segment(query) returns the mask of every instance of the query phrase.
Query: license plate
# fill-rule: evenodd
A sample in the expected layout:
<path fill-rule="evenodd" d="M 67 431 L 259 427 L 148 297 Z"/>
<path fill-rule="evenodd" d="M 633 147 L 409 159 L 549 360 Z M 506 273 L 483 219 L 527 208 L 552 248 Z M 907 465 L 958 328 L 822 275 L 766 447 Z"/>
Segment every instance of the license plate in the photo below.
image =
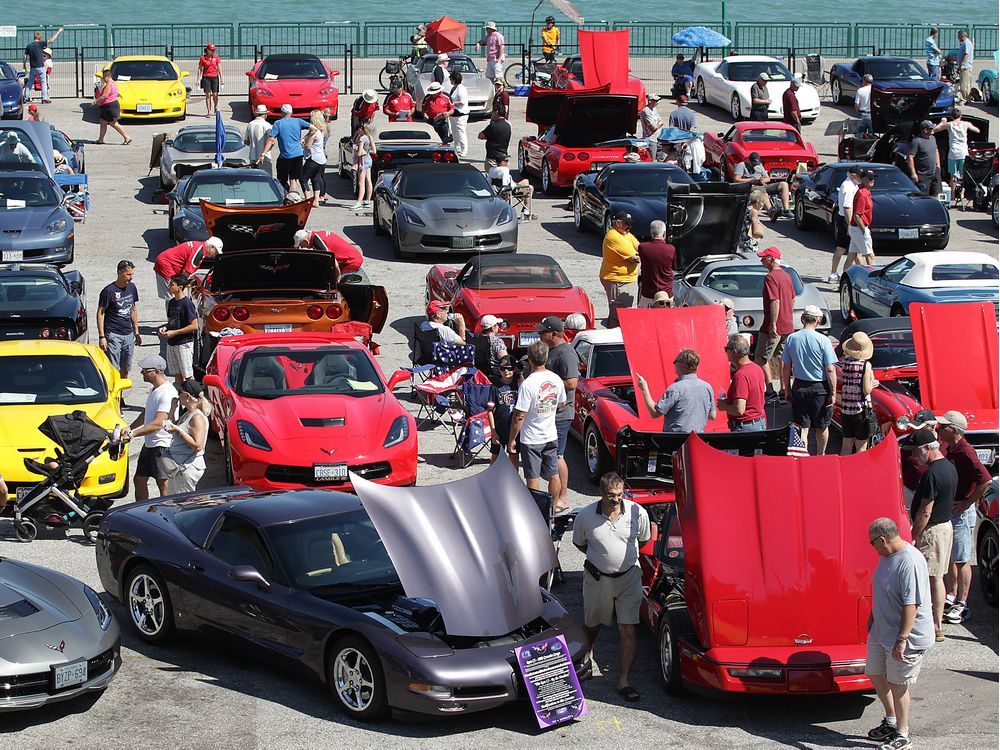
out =
<path fill-rule="evenodd" d="M 789 173 L 789 169 L 774 169 L 769 172 L 771 177 L 778 178 L 782 179 L 788 177 Z"/>
<path fill-rule="evenodd" d="M 335 464 L 314 464 L 314 479 L 317 481 L 345 481 L 348 477 L 348 468 L 346 463 L 339 463 Z"/>
<path fill-rule="evenodd" d="M 991 466 L 994 461 L 994 453 L 993 449 L 976 449 L 977 456 L 982 464 L 987 467 Z"/>
<path fill-rule="evenodd" d="M 608 165 L 611 162 L 591 162 L 590 171 L 594 172 L 595 171 L 599 171 Z"/>
<path fill-rule="evenodd" d="M 22 487 L 17 487 L 15 492 L 16 498 L 18 502 L 22 501 L 31 491 L 35 487 L 31 486 L 24 486 Z"/>
<path fill-rule="evenodd" d="M 70 664 L 53 667 L 54 690 L 58 690 L 80 684 L 84 683 L 87 679 L 88 671 L 87 661 L 84 660 Z"/>
<path fill-rule="evenodd" d="M 540 340 L 539 333 L 535 331 L 523 331 L 518 333 L 518 344 L 522 347 L 526 347 Z"/>
<path fill-rule="evenodd" d="M 292 332 L 292 324 L 266 324 L 262 327 L 265 333 L 288 333 Z"/>
<path fill-rule="evenodd" d="M 2 262 L 19 262 L 24 260 L 23 250 L 11 250 L 9 251 L 2 251 Z"/>
<path fill-rule="evenodd" d="M 898 235 L 899 239 L 903 240 L 908 239 L 919 239 L 919 230 L 915 228 L 909 229 L 902 228 L 898 230 Z"/>
<path fill-rule="evenodd" d="M 469 249 L 474 247 L 474 237 L 454 237 L 452 240 L 452 248 Z"/>
<path fill-rule="evenodd" d="M 137 113 L 152 113 L 152 105 L 148 103 L 144 104 L 140 103 L 141 104 L 137 104 L 136 109 Z"/>

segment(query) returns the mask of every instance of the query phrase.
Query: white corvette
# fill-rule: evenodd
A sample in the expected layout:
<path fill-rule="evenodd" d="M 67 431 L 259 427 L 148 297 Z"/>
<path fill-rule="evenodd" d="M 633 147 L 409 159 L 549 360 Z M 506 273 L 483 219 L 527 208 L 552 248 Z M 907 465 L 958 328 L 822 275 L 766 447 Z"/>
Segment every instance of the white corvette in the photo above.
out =
<path fill-rule="evenodd" d="M 694 93 L 700 105 L 712 104 L 728 110 L 735 120 L 745 119 L 750 114 L 750 91 L 761 71 L 766 72 L 769 79 L 767 85 L 771 101 L 768 112 L 769 118 L 781 118 L 783 114 L 782 95 L 790 85 L 792 74 L 782 62 L 773 57 L 746 55 L 736 55 L 712 62 L 701 62 L 694 70 Z M 809 84 L 803 83 L 796 93 L 799 103 L 803 124 L 809 124 L 819 116 L 820 103 L 817 91 Z"/>

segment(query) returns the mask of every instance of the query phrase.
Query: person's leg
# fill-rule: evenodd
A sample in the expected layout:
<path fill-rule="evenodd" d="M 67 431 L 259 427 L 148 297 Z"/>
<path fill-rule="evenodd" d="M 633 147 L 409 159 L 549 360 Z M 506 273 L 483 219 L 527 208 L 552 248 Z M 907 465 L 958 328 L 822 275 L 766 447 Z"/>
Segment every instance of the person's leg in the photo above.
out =
<path fill-rule="evenodd" d="M 615 306 L 616 284 L 614 282 L 602 279 L 602 285 L 605 289 L 609 312 L 606 321 L 606 328 L 616 328 L 618 324 Z"/>
<path fill-rule="evenodd" d="M 972 579 L 972 569 L 969 562 L 956 563 L 957 569 L 958 584 L 957 588 L 956 601 L 963 604 L 967 603 Z"/>
<path fill-rule="evenodd" d="M 165 496 L 169 494 L 168 489 L 168 479 L 157 479 L 156 481 L 158 488 L 159 494 L 161 497 Z"/>
<path fill-rule="evenodd" d="M 821 428 L 812 428 L 811 431 L 816 448 L 814 455 L 820 456 L 825 455 L 829 437 L 828 428 L 823 427 Z"/>
<path fill-rule="evenodd" d="M 46 68 L 43 66 L 40 70 L 39 76 L 41 83 L 41 95 L 43 103 L 50 103 L 50 98 L 48 86 L 48 77 Z"/>
<path fill-rule="evenodd" d="M 891 683 L 887 683 L 891 696 L 894 714 L 896 718 L 896 728 L 898 733 L 904 736 L 908 736 L 908 723 L 910 704 L 910 696 L 907 684 L 900 685 Z"/>
<path fill-rule="evenodd" d="M 217 87 L 213 92 L 212 96 L 213 100 L 214 110 L 218 113 L 219 105 L 219 95 Z"/>
<path fill-rule="evenodd" d="M 136 501 L 143 501 L 149 499 L 149 491 L 148 484 L 150 477 L 136 475 L 134 478 L 134 496 Z"/>
<path fill-rule="evenodd" d="M 365 171 L 365 202 L 366 204 L 371 201 L 373 193 L 373 186 L 371 170 L 370 168 Z"/>
<path fill-rule="evenodd" d="M 933 619 L 935 630 L 939 632 L 942 628 L 942 621 L 946 598 L 946 592 L 942 576 L 930 576 L 930 587 L 932 602 Z"/>
<path fill-rule="evenodd" d="M 845 456 L 853 455 L 855 443 L 855 439 L 851 438 L 844 437 L 842 440 L 840 455 Z"/>
<path fill-rule="evenodd" d="M 111 127 L 117 132 L 121 135 L 124 141 L 128 142 L 130 139 L 127 133 L 121 125 L 119 121 L 114 121 L 116 122 L 111 123 Z"/>
<path fill-rule="evenodd" d="M 560 476 L 558 470 L 555 473 L 548 477 L 547 490 L 550 495 L 554 498 L 556 498 L 560 495 L 561 485 Z"/>
<path fill-rule="evenodd" d="M 885 718 L 896 718 L 895 707 L 890 692 L 888 683 L 884 674 L 869 674 L 868 676 L 884 709 Z"/>
<path fill-rule="evenodd" d="M 779 184 L 780 188 L 780 194 L 783 210 L 787 213 L 790 209 L 790 193 L 789 186 L 787 181 L 782 180 Z"/>
<path fill-rule="evenodd" d="M 629 686 L 629 677 L 631 668 L 634 662 L 636 650 L 636 634 L 637 626 L 634 624 L 619 624 L 618 628 L 619 634 L 619 665 L 618 688 L 620 690 L 625 687 Z"/>

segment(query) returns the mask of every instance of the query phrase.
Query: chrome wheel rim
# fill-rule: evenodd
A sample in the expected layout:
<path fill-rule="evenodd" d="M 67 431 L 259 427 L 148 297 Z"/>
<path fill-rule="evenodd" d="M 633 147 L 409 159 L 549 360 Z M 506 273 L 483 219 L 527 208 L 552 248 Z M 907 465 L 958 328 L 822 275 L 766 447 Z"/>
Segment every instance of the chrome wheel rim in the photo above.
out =
<path fill-rule="evenodd" d="M 587 431 L 585 442 L 585 455 L 588 469 L 592 476 L 596 476 L 599 468 L 599 448 L 598 439 L 595 430 L 591 429 Z"/>
<path fill-rule="evenodd" d="M 525 163 L 525 154 L 523 146 L 519 146 L 518 151 L 518 169 L 519 173 L 522 178 L 524 177 Z"/>
<path fill-rule="evenodd" d="M 741 113 L 741 106 L 740 101 L 737 95 L 734 95 L 731 101 L 731 115 L 735 121 L 736 120 L 740 119 Z"/>
<path fill-rule="evenodd" d="M 834 80 L 831 86 L 832 97 L 835 103 L 839 103 L 841 96 L 841 92 L 840 85 L 838 81 Z"/>
<path fill-rule="evenodd" d="M 851 308 L 850 289 L 847 284 L 842 284 L 840 290 L 840 308 L 841 315 L 844 320 L 848 320 L 850 317 Z"/>
<path fill-rule="evenodd" d="M 699 79 L 698 84 L 697 97 L 699 104 L 705 105 L 706 101 L 706 95 L 705 88 L 703 80 Z"/>
<path fill-rule="evenodd" d="M 998 545 L 996 537 L 990 535 L 984 539 L 978 561 L 983 579 L 984 588 L 991 591 L 995 590 L 997 586 L 998 566 Z"/>
<path fill-rule="evenodd" d="M 661 675 L 665 683 L 669 683 L 672 677 L 673 664 L 672 655 L 672 639 L 669 627 L 663 626 L 660 630 L 660 659 Z"/>
<path fill-rule="evenodd" d="M 154 579 L 148 575 L 143 573 L 136 576 L 132 581 L 129 588 L 129 609 L 132 622 L 139 631 L 148 636 L 155 636 L 160 632 L 163 626 L 166 605 L 163 593 Z"/>
<path fill-rule="evenodd" d="M 360 712 L 368 708 L 373 702 L 375 691 L 374 675 L 370 664 L 361 652 L 353 648 L 345 648 L 337 654 L 334 664 L 334 688 L 341 702 L 351 711 Z"/>
<path fill-rule="evenodd" d="M 551 177 L 549 164 L 546 160 L 543 165 L 542 174 L 542 184 L 543 190 L 548 191 L 550 184 Z"/>
<path fill-rule="evenodd" d="M 582 224 L 582 209 L 579 195 L 574 195 L 573 207 L 574 221 L 576 227 L 579 228 Z"/>
<path fill-rule="evenodd" d="M 804 222 L 804 214 L 803 197 L 799 195 L 796 199 L 794 210 L 796 223 L 799 225 L 800 229 Z"/>

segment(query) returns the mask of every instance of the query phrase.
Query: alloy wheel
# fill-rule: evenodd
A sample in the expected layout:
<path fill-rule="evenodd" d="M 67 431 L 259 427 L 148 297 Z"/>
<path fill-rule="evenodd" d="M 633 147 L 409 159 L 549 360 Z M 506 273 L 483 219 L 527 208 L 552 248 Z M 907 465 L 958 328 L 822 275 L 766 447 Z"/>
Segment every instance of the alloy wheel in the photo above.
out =
<path fill-rule="evenodd" d="M 367 709 L 371 704 L 375 694 L 375 682 L 372 668 L 365 656 L 359 651 L 353 648 L 344 648 L 337 655 L 334 662 L 334 689 L 338 697 L 346 708 L 355 712 L 361 712 Z"/>
<path fill-rule="evenodd" d="M 146 636 L 157 636 L 163 628 L 165 612 L 165 602 L 163 594 L 157 582 L 149 575 L 145 573 L 139 573 L 130 581 L 128 596 L 129 613 L 135 627 Z"/>
<path fill-rule="evenodd" d="M 697 83 L 696 96 L 697 100 L 700 105 L 704 105 L 707 104 L 707 98 L 703 79 L 699 78 Z"/>

